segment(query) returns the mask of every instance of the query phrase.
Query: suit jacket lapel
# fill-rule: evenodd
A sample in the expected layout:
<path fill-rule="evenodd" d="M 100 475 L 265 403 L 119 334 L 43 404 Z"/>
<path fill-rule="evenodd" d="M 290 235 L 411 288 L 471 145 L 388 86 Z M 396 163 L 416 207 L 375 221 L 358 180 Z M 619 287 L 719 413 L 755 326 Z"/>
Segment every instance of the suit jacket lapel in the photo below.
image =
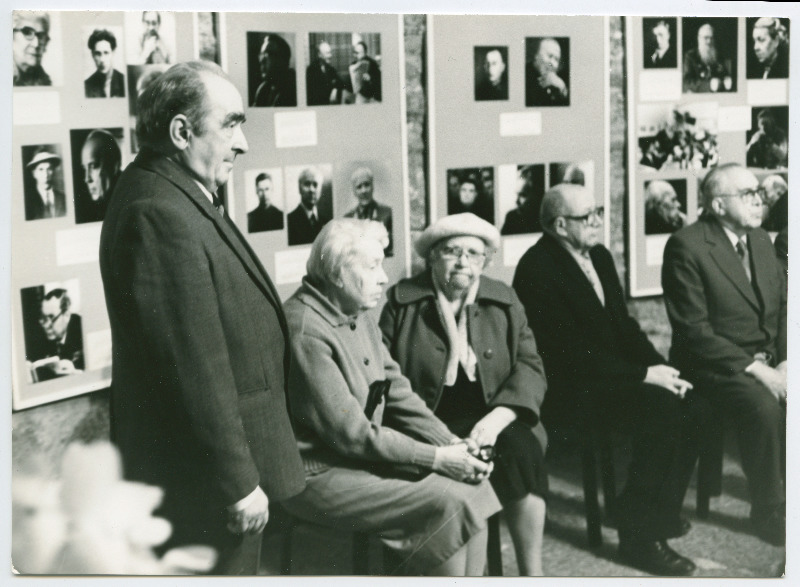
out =
<path fill-rule="evenodd" d="M 716 220 L 707 220 L 705 226 L 706 241 L 710 246 L 709 251 L 710 255 L 722 272 L 735 286 L 750 304 L 759 312 L 760 308 L 753 287 L 748 278 L 740 258 L 731 244 L 722 226 Z"/>
<path fill-rule="evenodd" d="M 604 309 L 591 283 L 572 255 L 553 238 L 546 234 L 541 237 L 546 242 L 554 261 L 555 266 L 563 269 L 564 281 L 568 289 L 577 293 L 584 299 L 582 304 L 589 304 L 592 308 L 592 314 L 596 313 Z"/>
<path fill-rule="evenodd" d="M 220 215 L 193 179 L 176 163 L 160 155 L 143 150 L 137 158 L 137 163 L 157 173 L 175 185 L 196 205 L 200 212 L 209 218 L 217 227 L 223 239 L 238 257 L 248 272 L 270 301 L 276 307 L 283 326 L 283 315 L 279 298 L 265 270 L 255 254 L 242 238 L 240 233 L 227 216 Z"/>

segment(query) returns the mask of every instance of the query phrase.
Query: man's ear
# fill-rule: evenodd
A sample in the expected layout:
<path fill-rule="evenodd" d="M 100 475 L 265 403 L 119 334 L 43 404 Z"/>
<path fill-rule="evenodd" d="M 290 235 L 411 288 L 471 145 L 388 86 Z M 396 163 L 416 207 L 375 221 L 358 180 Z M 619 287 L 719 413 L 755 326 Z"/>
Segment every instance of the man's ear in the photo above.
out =
<path fill-rule="evenodd" d="M 553 229 L 558 235 L 565 236 L 565 226 L 566 224 L 564 218 L 558 215 L 553 222 Z"/>
<path fill-rule="evenodd" d="M 181 151 L 185 150 L 189 145 L 190 142 L 191 130 L 188 120 L 184 114 L 178 114 L 170 120 L 169 133 L 170 140 L 177 149 Z"/>

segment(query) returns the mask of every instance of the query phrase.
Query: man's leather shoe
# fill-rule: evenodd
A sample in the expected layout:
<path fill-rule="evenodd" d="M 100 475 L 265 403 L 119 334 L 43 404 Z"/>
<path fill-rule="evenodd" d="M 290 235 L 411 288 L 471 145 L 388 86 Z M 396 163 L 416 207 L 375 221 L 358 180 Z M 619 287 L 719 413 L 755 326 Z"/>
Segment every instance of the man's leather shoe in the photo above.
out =
<path fill-rule="evenodd" d="M 785 546 L 786 525 L 785 516 L 785 506 L 774 509 L 768 516 L 751 516 L 751 521 L 756 535 L 763 540 L 768 543 L 775 546 Z"/>
<path fill-rule="evenodd" d="M 662 576 L 687 576 L 692 574 L 696 568 L 695 564 L 689 559 L 672 550 L 664 539 L 660 541 L 633 543 L 622 540 L 619 545 L 619 556 L 628 564 L 652 574 Z"/>

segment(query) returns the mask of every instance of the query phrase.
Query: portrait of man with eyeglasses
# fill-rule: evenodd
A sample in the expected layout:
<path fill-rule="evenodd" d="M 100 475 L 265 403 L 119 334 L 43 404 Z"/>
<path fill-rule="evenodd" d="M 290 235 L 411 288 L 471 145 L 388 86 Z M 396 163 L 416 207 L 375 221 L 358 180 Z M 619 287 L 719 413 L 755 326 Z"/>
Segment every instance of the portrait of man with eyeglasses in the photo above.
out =
<path fill-rule="evenodd" d="M 27 288 L 21 290 L 23 312 L 25 324 L 26 358 L 29 369 L 29 382 L 35 383 L 82 372 L 85 368 L 81 317 L 76 311 L 69 290 L 77 288 L 77 283 L 70 284 L 52 284 Z"/>
<path fill-rule="evenodd" d="M 44 69 L 41 63 L 50 39 L 50 18 L 48 13 L 39 11 L 13 11 L 13 40 L 12 49 L 14 70 L 13 71 L 13 83 L 14 87 L 29 86 L 52 86 L 51 78 Z"/>

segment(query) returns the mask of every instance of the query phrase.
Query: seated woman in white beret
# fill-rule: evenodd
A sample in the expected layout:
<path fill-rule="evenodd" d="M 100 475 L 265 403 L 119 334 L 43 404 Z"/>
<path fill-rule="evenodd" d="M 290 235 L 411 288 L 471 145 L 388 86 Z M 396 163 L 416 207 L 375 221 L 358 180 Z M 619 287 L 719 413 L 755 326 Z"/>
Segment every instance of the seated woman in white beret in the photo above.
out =
<path fill-rule="evenodd" d="M 548 481 L 544 463 L 546 435 L 538 416 L 546 388 L 544 370 L 524 310 L 513 289 L 482 274 L 500 240 L 500 234 L 493 225 L 468 212 L 443 218 L 425 230 L 416 243 L 416 249 L 427 262 L 428 270 L 390 288 L 380 321 L 385 343 L 418 394 L 442 421 L 456 434 L 467 438 L 474 455 L 482 448 L 494 454 L 494 469 L 490 480 L 504 508 L 521 575 L 542 575 L 541 551 Z"/>
<path fill-rule="evenodd" d="M 467 442 L 457 438 L 416 395 L 382 343 L 379 329 L 367 311 L 378 304 L 388 279 L 381 265 L 389 238 L 382 223 L 353 219 L 331 220 L 314 240 L 302 285 L 284 305 L 293 350 L 289 387 L 289 406 L 306 472 L 306 490 L 283 504 L 295 516 L 337 528 L 377 534 L 401 563 L 396 573 L 442 575 L 483 575 L 486 555 L 486 519 L 501 508 L 488 480 L 491 466 L 469 454 Z"/>

